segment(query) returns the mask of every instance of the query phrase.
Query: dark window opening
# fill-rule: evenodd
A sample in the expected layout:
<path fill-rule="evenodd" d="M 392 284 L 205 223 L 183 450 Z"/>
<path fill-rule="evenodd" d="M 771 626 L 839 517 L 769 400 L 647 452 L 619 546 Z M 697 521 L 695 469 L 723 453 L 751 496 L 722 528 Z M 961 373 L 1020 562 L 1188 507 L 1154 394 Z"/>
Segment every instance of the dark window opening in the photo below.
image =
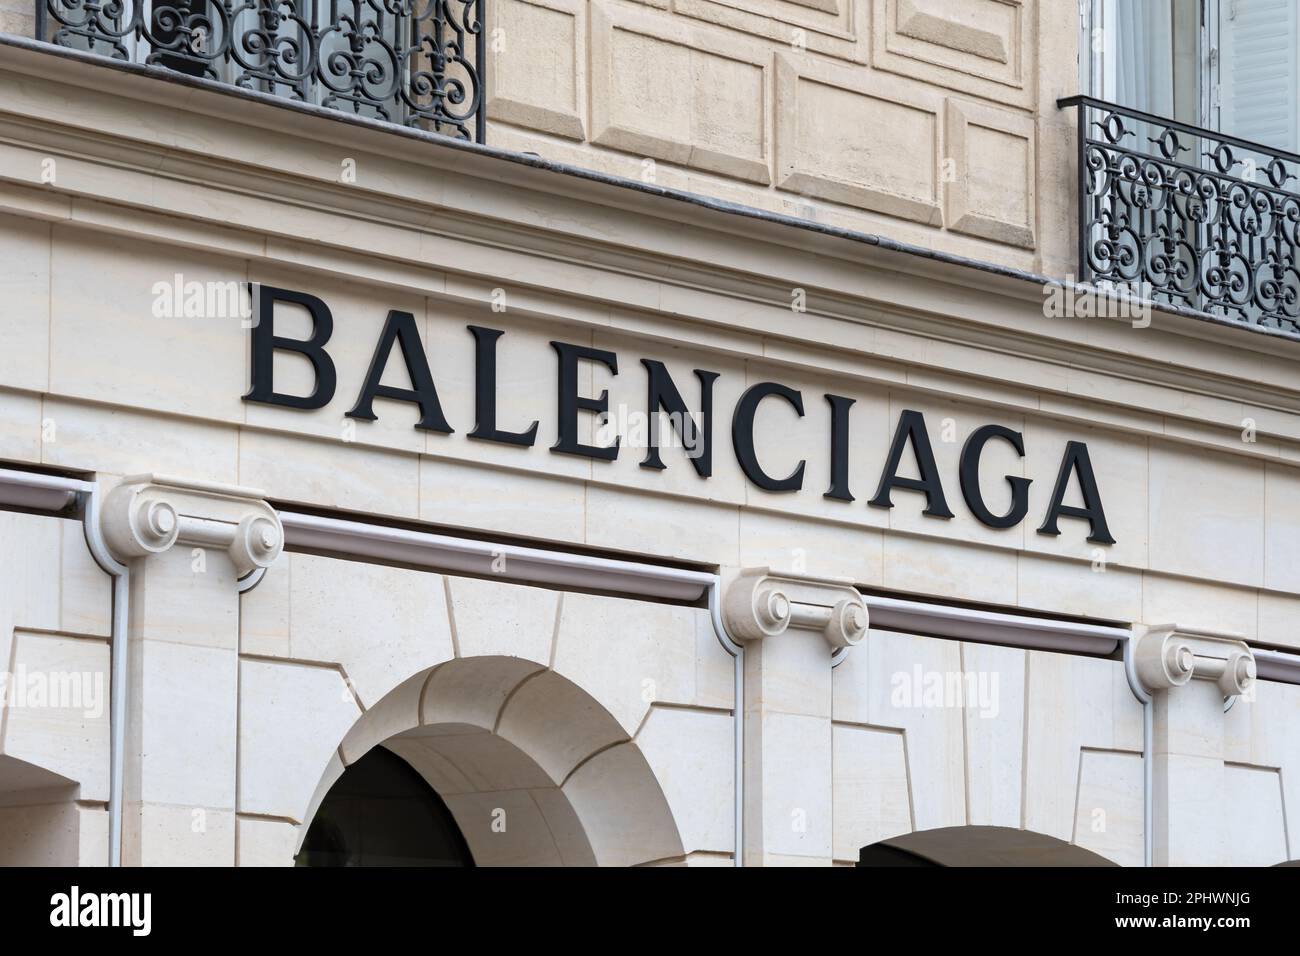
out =
<path fill-rule="evenodd" d="M 379 745 L 345 770 L 324 798 L 310 826 L 294 865 L 305 867 L 364 866 L 430 867 L 475 865 L 466 842 L 444 801 L 408 763 Z"/>
<path fill-rule="evenodd" d="M 943 865 L 919 854 L 883 843 L 879 843 L 860 848 L 858 867 L 938 867 Z"/>

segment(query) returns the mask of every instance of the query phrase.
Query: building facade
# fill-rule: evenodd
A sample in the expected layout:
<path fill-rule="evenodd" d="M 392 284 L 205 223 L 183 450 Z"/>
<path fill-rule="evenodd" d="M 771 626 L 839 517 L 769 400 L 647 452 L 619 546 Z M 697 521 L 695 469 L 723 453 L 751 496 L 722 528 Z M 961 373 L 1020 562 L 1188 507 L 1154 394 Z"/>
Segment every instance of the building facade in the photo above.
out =
<path fill-rule="evenodd" d="M 106 11 L 59 0 L 0 0 L 0 644 L 6 681 L 0 720 L 0 863 L 79 865 L 383 863 L 581 865 L 999 864 L 1274 865 L 1300 856 L 1300 627 L 1300 311 L 1294 145 L 1195 111 L 1215 101 L 1196 67 L 1209 20 L 1183 33 L 1163 5 L 1069 4 L 1030 0 L 486 0 L 429 5 L 189 2 Z M 1225 12 L 1212 22 L 1247 64 L 1252 26 Z"/>

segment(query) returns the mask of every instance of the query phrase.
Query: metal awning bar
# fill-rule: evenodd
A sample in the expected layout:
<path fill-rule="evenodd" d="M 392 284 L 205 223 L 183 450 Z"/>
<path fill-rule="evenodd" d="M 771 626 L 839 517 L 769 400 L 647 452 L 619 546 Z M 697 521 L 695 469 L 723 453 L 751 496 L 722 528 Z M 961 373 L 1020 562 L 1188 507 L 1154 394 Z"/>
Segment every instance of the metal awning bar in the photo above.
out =
<path fill-rule="evenodd" d="M 56 512 L 62 511 L 73 504 L 78 494 L 91 491 L 94 486 L 90 482 L 61 476 L 7 469 L 0 469 L 0 506 Z"/>
<path fill-rule="evenodd" d="M 1256 663 L 1257 675 L 1260 680 L 1268 680 L 1292 684 L 1300 684 L 1300 655 L 1273 650 L 1255 648 L 1252 652 Z"/>
<path fill-rule="evenodd" d="M 1128 628 L 1038 617 L 864 594 L 872 627 L 913 634 L 1060 652 L 1105 656 L 1114 653 L 1129 633 Z"/>
<path fill-rule="evenodd" d="M 711 573 L 474 540 L 327 517 L 280 511 L 288 549 L 311 550 L 371 558 L 447 572 L 471 574 L 528 583 L 622 593 L 633 596 L 686 601 L 700 600 L 716 577 Z"/>

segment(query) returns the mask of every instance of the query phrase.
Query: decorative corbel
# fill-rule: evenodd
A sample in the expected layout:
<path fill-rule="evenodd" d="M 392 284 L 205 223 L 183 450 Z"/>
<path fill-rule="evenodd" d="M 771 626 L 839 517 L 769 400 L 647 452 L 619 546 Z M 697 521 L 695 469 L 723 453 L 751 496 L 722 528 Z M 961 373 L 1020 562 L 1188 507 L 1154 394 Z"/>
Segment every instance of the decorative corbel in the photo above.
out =
<path fill-rule="evenodd" d="M 240 580 L 268 567 L 281 554 L 285 536 L 278 516 L 258 490 L 151 474 L 129 477 L 107 494 L 102 511 L 102 527 L 108 547 L 119 560 L 126 561 L 164 552 L 178 544 L 226 551 Z"/>
<path fill-rule="evenodd" d="M 1171 624 L 1152 626 L 1141 626 L 1134 635 L 1136 668 L 1139 679 L 1150 692 L 1164 691 L 1186 684 L 1193 679 L 1211 680 L 1215 682 L 1226 698 L 1247 693 L 1256 678 L 1257 672 L 1253 652 L 1240 635 L 1183 629 Z"/>
<path fill-rule="evenodd" d="M 848 579 L 829 579 L 791 574 L 771 573 L 767 567 L 742 569 L 727 583 L 722 604 L 723 618 L 729 632 L 735 639 L 744 642 L 773 637 L 791 628 L 819 631 L 833 650 L 850 647 L 860 642 L 866 634 L 869 622 L 868 610 L 861 595 Z"/>

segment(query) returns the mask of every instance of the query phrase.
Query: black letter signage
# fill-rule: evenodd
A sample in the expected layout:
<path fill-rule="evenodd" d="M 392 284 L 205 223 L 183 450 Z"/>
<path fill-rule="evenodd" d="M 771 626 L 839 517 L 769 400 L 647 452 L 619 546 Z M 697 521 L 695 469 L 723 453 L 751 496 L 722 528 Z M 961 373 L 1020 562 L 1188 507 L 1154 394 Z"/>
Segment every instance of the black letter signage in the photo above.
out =
<path fill-rule="evenodd" d="M 851 502 L 856 499 L 849 491 L 848 478 L 849 454 L 848 450 L 850 410 L 856 399 L 826 393 L 826 398 L 831 407 L 831 485 L 823 497 Z"/>
<path fill-rule="evenodd" d="M 1068 441 L 1065 450 L 1046 518 L 1037 533 L 1048 535 L 1060 535 L 1056 522 L 1060 516 L 1079 518 L 1089 521 L 1090 531 L 1087 540 L 1101 544 L 1114 544 L 1115 540 L 1109 532 L 1085 442 Z M 1066 506 L 1063 501 L 1072 472 L 1077 474 L 1084 507 Z"/>
<path fill-rule="evenodd" d="M 325 347 L 333 332 L 333 317 L 323 300 L 305 293 L 263 285 L 256 287 L 256 321 L 251 336 L 251 385 L 243 400 L 302 409 L 322 409 L 332 400 L 336 389 L 336 369 Z M 375 398 L 414 403 L 421 414 L 416 429 L 453 434 L 443 412 L 414 315 L 394 309 L 388 313 L 360 394 L 347 417 L 375 421 Z M 720 373 L 694 368 L 700 391 L 699 418 L 694 417 L 664 362 L 641 357 L 646 373 L 647 446 L 639 467 L 664 471 L 662 415 L 666 416 L 700 479 L 712 477 L 714 388 Z M 639 445 L 630 430 L 605 447 L 579 441 L 579 413 L 591 413 L 608 422 L 611 410 L 608 388 L 593 398 L 579 393 L 579 363 L 602 364 L 611 376 L 619 374 L 616 352 L 551 340 L 558 359 L 557 439 L 550 451 L 610 462 L 618 458 L 623 437 Z M 892 492 L 897 488 L 925 495 L 924 515 L 952 519 L 922 412 L 904 408 L 899 417 L 875 494 L 867 503 L 872 507 L 893 508 Z M 1008 443 L 1023 462 L 1026 447 L 1022 433 L 996 423 L 975 427 L 960 450 L 959 484 L 967 509 L 983 526 L 1010 530 L 1022 524 L 1029 509 L 1031 478 L 1023 474 L 1003 475 L 1011 491 L 1009 507 L 1001 515 L 990 510 L 979 479 L 983 454 L 992 439 Z M 1109 530 L 1087 448 L 1083 442 L 1068 441 L 1039 534 L 1056 536 L 1061 516 L 1088 521 L 1088 541 L 1108 546 L 1116 542 Z M 766 492 L 802 491 L 807 461 L 802 458 L 786 477 L 773 477 L 762 468 L 756 447 L 755 426 L 759 407 L 767 397 L 780 398 L 802 418 L 805 414 L 801 391 L 771 380 L 748 387 L 736 403 L 730 426 L 735 459 L 749 483 Z M 536 445 L 539 420 L 520 431 L 502 430 L 497 420 L 497 349 L 503 330 L 467 325 L 475 341 L 475 426 L 467 437 L 530 449 Z M 851 491 L 851 414 L 857 400 L 826 392 L 829 407 L 829 486 L 822 497 L 847 503 L 856 500 Z M 297 353 L 311 362 L 315 384 L 309 396 L 275 392 L 273 367 L 277 352 Z M 298 339 L 275 335 L 275 304 L 288 303 L 304 308 L 313 322 L 310 338 Z M 411 388 L 380 384 L 395 345 L 401 349 Z M 901 477 L 899 471 L 909 444 L 915 458 L 918 478 Z M 1064 504 L 1073 476 L 1077 480 L 1082 506 Z"/>
<path fill-rule="evenodd" d="M 1012 505 L 1005 515 L 995 515 L 988 508 L 982 496 L 979 480 L 979 464 L 983 449 L 990 438 L 997 437 L 1006 440 L 1023 459 L 1024 454 L 1023 439 L 1020 433 L 1000 425 L 990 424 L 976 429 L 968 438 L 963 447 L 960 464 L 960 484 L 967 506 L 980 522 L 992 528 L 1009 528 L 1021 523 L 1028 509 L 1028 490 L 1031 480 L 1020 476 L 1006 475 L 1006 479 L 1012 490 Z"/>
<path fill-rule="evenodd" d="M 467 435 L 471 438 L 527 447 L 534 445 L 539 422 L 535 420 L 525 431 L 517 433 L 498 430 L 496 418 L 496 344 L 504 331 L 471 325 L 467 327 L 476 340 L 476 381 L 475 394 L 476 428 Z"/>
<path fill-rule="evenodd" d="M 453 430 L 444 417 L 414 317 L 411 313 L 394 310 L 389 313 L 365 381 L 355 406 L 346 415 L 352 418 L 373 421 L 378 419 L 372 408 L 374 398 L 379 397 L 414 403 L 420 408 L 421 416 L 415 427 L 419 429 L 451 434 Z M 399 344 L 413 388 L 409 389 L 379 384 L 395 342 Z"/>
<path fill-rule="evenodd" d="M 734 412 L 732 426 L 733 447 L 743 472 L 759 488 L 770 491 L 798 491 L 801 487 L 806 462 L 802 459 L 793 472 L 784 479 L 774 479 L 764 472 L 757 459 L 753 433 L 755 416 L 759 403 L 769 395 L 775 395 L 785 399 L 795 410 L 800 418 L 804 416 L 801 393 L 779 383 L 765 382 L 750 387 L 741 397 Z"/>
<path fill-rule="evenodd" d="M 876 494 L 868 503 L 877 507 L 892 508 L 891 491 L 893 487 L 921 492 L 926 495 L 927 505 L 922 514 L 949 519 L 955 517 L 948 508 L 922 414 L 913 410 L 904 410 L 901 415 Z M 902 478 L 897 475 L 903 451 L 910 440 L 920 473 L 918 479 Z"/>
<path fill-rule="evenodd" d="M 663 363 L 658 361 L 641 359 L 648 372 L 647 414 L 649 418 L 649 432 L 647 453 L 640 466 L 646 468 L 660 470 L 665 468 L 659 454 L 659 430 L 660 422 L 658 411 L 661 407 L 670 414 L 670 421 L 680 438 L 697 473 L 704 478 L 711 477 L 712 445 L 712 385 L 720 373 L 695 369 L 694 373 L 700 382 L 702 427 L 697 425 Z"/>
<path fill-rule="evenodd" d="M 617 357 L 615 353 L 594 348 L 553 341 L 551 343 L 559 358 L 558 395 L 558 440 L 551 450 L 556 453 L 585 456 L 601 460 L 616 460 L 621 439 L 616 437 L 613 445 L 605 447 L 586 445 L 578 441 L 578 411 L 608 413 L 608 390 L 603 390 L 597 399 L 578 396 L 577 369 L 579 360 L 595 361 L 605 365 L 612 374 L 617 374 Z"/>
<path fill-rule="evenodd" d="M 259 287 L 257 321 L 251 331 L 251 389 L 243 398 L 247 401 L 304 409 L 320 409 L 332 401 L 337 383 L 334 364 L 324 348 L 332 334 L 333 322 L 330 310 L 321 299 L 304 293 L 262 285 Z M 275 392 L 273 380 L 274 353 L 278 350 L 296 352 L 306 357 L 312 363 L 316 385 L 309 396 L 296 396 Z M 278 300 L 303 306 L 312 318 L 313 332 L 309 340 L 297 340 L 274 335 L 274 304 Z"/>

